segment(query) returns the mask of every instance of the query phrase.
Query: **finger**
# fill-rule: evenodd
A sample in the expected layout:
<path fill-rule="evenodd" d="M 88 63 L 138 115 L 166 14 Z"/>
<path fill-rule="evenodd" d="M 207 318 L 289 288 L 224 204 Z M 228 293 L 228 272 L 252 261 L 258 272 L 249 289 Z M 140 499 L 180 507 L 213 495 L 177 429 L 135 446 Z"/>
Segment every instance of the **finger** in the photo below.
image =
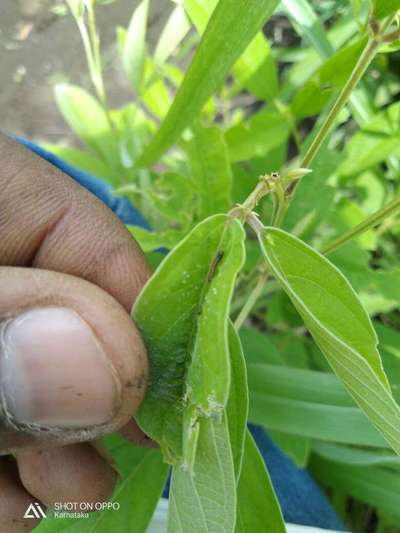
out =
<path fill-rule="evenodd" d="M 9 423 L 9 431 L 1 432 L 0 449 L 4 451 L 28 444 L 42 446 L 54 438 L 64 443 L 93 437 L 112 431 L 126 423 L 135 411 L 144 394 L 147 375 L 147 362 L 144 345 L 130 317 L 116 300 L 95 285 L 68 275 L 36 269 L 0 267 L 0 316 L 3 320 L 0 337 L 0 377 L 2 409 Z"/>
<path fill-rule="evenodd" d="M 24 485 L 29 492 L 48 506 L 52 506 L 56 503 L 83 502 L 87 503 L 106 502 L 112 494 L 117 478 L 117 474 L 100 454 L 90 445 L 86 443 L 80 443 L 53 449 L 37 450 L 24 450 L 17 453 L 18 468 L 21 480 Z"/>
<path fill-rule="evenodd" d="M 0 533 L 25 533 L 33 529 L 39 521 L 39 519 L 33 518 L 23 518 L 31 503 L 36 503 L 36 499 L 21 485 L 18 476 L 17 468 L 15 462 L 12 458 L 2 458 L 0 462 L 0 514 L 1 518 L 0 525 Z"/>
<path fill-rule="evenodd" d="M 131 419 L 122 429 L 121 427 L 120 434 L 128 441 L 133 442 L 143 447 L 150 448 L 158 448 L 158 445 L 149 437 L 143 433 L 134 419 Z"/>
<path fill-rule="evenodd" d="M 87 279 L 112 294 L 128 311 L 150 272 L 144 256 L 129 233 L 110 210 L 100 201 L 56 168 L 7 137 L 0 135 L 0 265 L 13 266 L 31 266 L 75 275 Z"/>
<path fill-rule="evenodd" d="M 132 237 L 107 207 L 67 176 L 54 167 L 0 133 L 0 265 L 26 265 L 73 274 L 93 282 L 112 294 L 128 311 L 150 272 L 147 263 Z"/>

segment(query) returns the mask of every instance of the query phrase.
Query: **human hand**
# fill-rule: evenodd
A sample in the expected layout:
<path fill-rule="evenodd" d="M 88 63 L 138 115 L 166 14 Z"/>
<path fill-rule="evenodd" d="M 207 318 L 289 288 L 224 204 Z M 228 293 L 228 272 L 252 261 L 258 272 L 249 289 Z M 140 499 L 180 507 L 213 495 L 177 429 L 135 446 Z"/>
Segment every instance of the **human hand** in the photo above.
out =
<path fill-rule="evenodd" d="M 26 531 L 34 527 L 34 520 L 22 518 L 27 507 L 34 500 L 50 506 L 56 502 L 103 501 L 110 497 L 116 478 L 116 473 L 93 445 L 79 441 L 94 439 L 127 423 L 143 398 L 147 377 L 147 361 L 144 345 L 128 312 L 150 273 L 145 258 L 126 229 L 106 206 L 60 171 L 5 136 L 0 135 L 0 454 L 15 453 L 0 458 L 0 530 L 8 533 Z M 137 427 L 130 425 L 136 440 L 145 439 Z"/>

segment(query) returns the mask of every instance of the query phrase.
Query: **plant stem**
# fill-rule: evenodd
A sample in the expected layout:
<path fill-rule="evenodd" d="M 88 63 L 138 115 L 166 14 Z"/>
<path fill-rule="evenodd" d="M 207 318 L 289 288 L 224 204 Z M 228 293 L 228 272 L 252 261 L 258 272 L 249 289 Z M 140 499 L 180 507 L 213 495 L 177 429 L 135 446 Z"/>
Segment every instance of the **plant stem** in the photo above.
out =
<path fill-rule="evenodd" d="M 98 97 L 106 115 L 107 120 L 111 128 L 113 128 L 113 123 L 109 111 L 106 93 L 104 83 L 102 69 L 102 64 L 100 46 L 100 41 L 97 29 L 95 7 L 94 2 L 90 0 L 86 4 L 88 19 L 88 24 L 90 43 L 90 53 L 92 58 L 91 62 L 93 66 L 91 73 L 92 82 L 95 87 Z"/>
<path fill-rule="evenodd" d="M 389 217 L 400 211 L 400 197 L 396 197 L 396 198 L 367 218 L 362 222 L 341 235 L 325 247 L 320 253 L 327 254 L 331 253 L 347 242 L 351 240 L 380 223 Z"/>
<path fill-rule="evenodd" d="M 235 328 L 237 331 L 240 329 L 244 322 L 251 312 L 263 289 L 266 281 L 268 277 L 268 272 L 264 271 L 260 275 L 256 284 L 249 296 L 245 304 L 241 310 L 234 323 Z"/>
<path fill-rule="evenodd" d="M 350 76 L 325 120 L 313 141 L 307 151 L 300 166 L 308 168 L 314 159 L 320 148 L 334 124 L 338 115 L 346 104 L 353 90 L 360 80 L 375 56 L 380 43 L 376 37 L 371 37 L 368 42 Z"/>

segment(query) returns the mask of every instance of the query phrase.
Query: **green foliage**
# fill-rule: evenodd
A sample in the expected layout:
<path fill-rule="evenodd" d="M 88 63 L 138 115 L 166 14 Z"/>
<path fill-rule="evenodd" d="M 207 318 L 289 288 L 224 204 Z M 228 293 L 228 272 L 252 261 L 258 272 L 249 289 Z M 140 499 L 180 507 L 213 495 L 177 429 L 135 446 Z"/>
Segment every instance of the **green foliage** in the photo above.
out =
<path fill-rule="evenodd" d="M 393 0 L 330 2 L 258 0 L 187 0 L 175 3 L 153 47 L 148 41 L 149 0 L 140 1 L 127 28 L 117 28 L 120 62 L 136 99 L 117 110 L 108 108 L 98 36 L 90 21 L 89 3 L 68 1 L 84 41 L 94 96 L 85 89 L 68 84 L 55 86 L 58 108 L 85 148 L 48 147 L 73 165 L 108 180 L 115 196 L 127 196 L 148 220 L 152 229 L 127 227 L 157 268 L 133 307 L 133 317 L 141 331 L 150 357 L 150 378 L 146 397 L 135 416 L 142 429 L 160 445 L 160 450 L 142 451 L 113 435 L 105 440 L 123 477 L 113 499 L 121 503 L 121 513 L 96 513 L 88 520 L 44 520 L 37 531 L 146 531 L 171 463 L 173 470 L 167 532 L 226 533 L 283 532 L 285 527 L 268 473 L 245 424 L 248 420 L 265 426 L 276 444 L 300 466 L 308 468 L 342 505 L 349 528 L 360 531 L 374 510 L 382 527 L 399 524 L 400 384 L 400 294 L 399 225 L 396 208 L 373 218 L 398 198 L 400 118 L 396 25 L 391 23 L 400 3 Z M 331 252 L 329 244 L 344 235 L 344 244 Z M 351 231 L 365 220 L 365 231 Z M 311 174 L 297 170 L 310 163 Z M 329 250 L 329 260 L 320 251 Z"/>
<path fill-rule="evenodd" d="M 284 533 L 286 529 L 283 522 L 283 518 L 267 471 L 263 460 L 249 431 L 247 430 L 243 463 L 243 471 L 239 481 L 238 490 L 238 503 L 237 520 L 235 533 L 248 533 L 254 531 L 262 531 L 268 523 L 268 530 L 272 533 Z"/>
<path fill-rule="evenodd" d="M 149 0 L 142 0 L 134 12 L 126 32 L 120 29 L 119 36 L 119 41 L 121 49 L 122 63 L 133 88 L 140 93 L 142 85 L 144 73 L 146 54 L 146 34 Z"/>
<path fill-rule="evenodd" d="M 394 400 L 377 348 L 377 337 L 369 318 L 347 280 L 327 259 L 299 240 L 289 234 L 274 228 L 268 228 L 265 240 L 260 243 L 269 266 L 302 317 L 307 327 L 334 370 L 357 402 L 396 451 L 400 454 L 400 408 Z"/>
<path fill-rule="evenodd" d="M 227 212 L 232 204 L 231 194 L 232 184 L 232 177 L 228 152 L 223 134 L 219 128 L 215 127 L 209 128 L 197 127 L 194 131 L 194 137 L 189 143 L 187 149 L 192 173 L 195 184 L 198 189 L 197 195 L 199 199 L 198 214 L 199 218 L 203 219 L 215 213 Z"/>
<path fill-rule="evenodd" d="M 377 19 L 381 19 L 390 15 L 391 15 L 400 9 L 400 0 L 373 0 L 373 14 Z"/>
<path fill-rule="evenodd" d="M 150 361 L 150 384 L 146 398 L 139 410 L 137 418 L 143 430 L 160 444 L 167 460 L 173 464 L 183 464 L 188 468 L 192 461 L 192 448 L 200 430 L 198 424 L 200 418 L 221 417 L 228 400 L 230 381 L 230 362 L 227 337 L 229 304 L 236 275 L 244 261 L 244 233 L 239 221 L 230 221 L 225 215 L 215 215 L 201 223 L 166 257 L 142 292 L 134 307 L 133 316 L 145 339 Z M 187 430 L 188 442 L 181 438 L 182 427 Z M 211 432 L 212 428 L 206 427 L 205 431 Z"/>
<path fill-rule="evenodd" d="M 196 117 L 209 98 L 220 86 L 232 65 L 272 13 L 277 4 L 277 0 L 220 0 L 207 26 L 206 30 L 172 106 L 161 128 L 145 151 L 140 161 L 140 165 L 148 165 L 155 162 L 178 138 L 181 133 Z M 241 23 L 245 16 L 246 24 Z"/>

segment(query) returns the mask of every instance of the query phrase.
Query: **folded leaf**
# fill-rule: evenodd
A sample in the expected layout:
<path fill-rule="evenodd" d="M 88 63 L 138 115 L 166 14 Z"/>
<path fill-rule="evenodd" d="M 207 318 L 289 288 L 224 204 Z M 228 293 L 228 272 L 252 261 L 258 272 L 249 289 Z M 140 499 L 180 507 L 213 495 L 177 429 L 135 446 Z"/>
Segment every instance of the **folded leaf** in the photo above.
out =
<path fill-rule="evenodd" d="M 400 409 L 392 395 L 377 347 L 377 337 L 370 320 L 353 289 L 338 269 L 323 256 L 297 238 L 277 228 L 267 228 L 265 237 L 259 237 L 261 247 L 272 272 L 290 298 L 316 342 L 338 376 L 343 382 L 355 400 L 382 434 L 395 451 L 400 454 Z"/>
<path fill-rule="evenodd" d="M 138 421 L 143 430 L 160 444 L 166 460 L 172 463 L 181 463 L 183 455 L 182 424 L 186 427 L 184 434 L 185 448 L 188 454 L 185 458 L 190 464 L 194 453 L 198 417 L 220 417 L 228 400 L 230 381 L 230 366 L 228 346 L 228 311 L 236 275 L 244 262 L 244 232 L 240 223 L 223 215 L 215 215 L 200 223 L 165 259 L 145 287 L 135 305 L 133 315 L 144 337 L 150 360 L 150 381 L 146 397 L 137 414 Z"/>

